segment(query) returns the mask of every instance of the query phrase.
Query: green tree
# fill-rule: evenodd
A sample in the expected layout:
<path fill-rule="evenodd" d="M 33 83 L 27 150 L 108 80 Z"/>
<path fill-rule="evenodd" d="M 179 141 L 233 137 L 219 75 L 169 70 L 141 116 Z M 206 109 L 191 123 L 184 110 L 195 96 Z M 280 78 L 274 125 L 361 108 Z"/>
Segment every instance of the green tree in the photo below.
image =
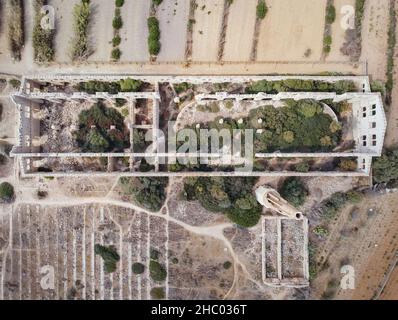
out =
<path fill-rule="evenodd" d="M 152 260 L 151 260 L 149 265 L 150 275 L 153 280 L 156 281 L 160 282 L 165 280 L 167 276 L 167 272 L 163 265 L 156 261 Z"/>
<path fill-rule="evenodd" d="M 297 207 L 301 206 L 305 201 L 308 194 L 308 192 L 304 184 L 299 178 L 295 177 L 291 177 L 291 178 L 286 179 L 283 183 L 280 189 L 280 192 L 281 196 L 294 206 Z"/>
<path fill-rule="evenodd" d="M 6 203 L 12 202 L 14 199 L 15 195 L 14 191 L 14 187 L 9 183 L 8 182 L 4 182 L 0 184 L 0 201 Z"/>
<path fill-rule="evenodd" d="M 256 10 L 256 14 L 258 19 L 263 19 L 265 18 L 268 11 L 268 8 L 265 2 L 265 0 L 260 0 L 258 4 L 257 5 Z"/>

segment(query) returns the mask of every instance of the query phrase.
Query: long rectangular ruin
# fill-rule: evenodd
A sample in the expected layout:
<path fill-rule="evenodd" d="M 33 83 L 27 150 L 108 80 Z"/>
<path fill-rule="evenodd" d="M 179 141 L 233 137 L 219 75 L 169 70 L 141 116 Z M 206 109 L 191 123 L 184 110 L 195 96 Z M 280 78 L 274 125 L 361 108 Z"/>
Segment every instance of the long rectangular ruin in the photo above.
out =
<path fill-rule="evenodd" d="M 227 176 L 231 175 L 250 176 L 369 176 L 372 158 L 381 155 L 386 127 L 386 119 L 381 95 L 370 91 L 369 79 L 365 76 L 214 76 L 140 76 L 127 75 L 34 75 L 24 77 L 20 91 L 12 96 L 19 112 L 18 143 L 13 149 L 11 155 L 17 158 L 22 176 L 68 176 L 72 175 L 123 176 Z M 247 111 L 265 104 L 278 105 L 287 100 L 313 100 L 325 105 L 323 112 L 337 120 L 337 116 L 325 101 L 335 104 L 345 101 L 351 106 L 348 124 L 344 134 L 352 145 L 345 147 L 339 146 L 327 152 L 321 151 L 301 152 L 289 151 L 255 152 L 253 160 L 258 163 L 267 162 L 268 168 L 246 171 L 218 168 L 213 170 L 187 169 L 180 171 L 171 170 L 167 161 L 172 158 L 198 158 L 204 156 L 215 159 L 222 159 L 223 153 L 180 153 L 161 149 L 159 130 L 164 130 L 166 121 L 176 120 L 176 126 L 193 125 L 200 126 L 200 114 L 205 116 L 207 111 L 197 112 L 199 106 L 205 110 L 215 105 L 221 106 L 220 114 L 226 114 L 230 117 L 238 117 L 243 110 Z M 78 128 L 77 120 L 80 113 L 99 101 L 108 109 L 114 109 L 123 114 L 127 138 L 123 147 L 116 151 L 98 152 L 82 151 L 76 144 L 75 133 Z M 259 81 L 277 82 L 282 81 L 312 81 L 330 85 L 341 81 L 352 82 L 355 86 L 355 92 L 307 92 L 303 91 L 270 93 L 263 92 L 251 93 L 244 92 L 247 85 Z M 126 79 L 141 81 L 143 89 L 132 92 L 109 90 L 113 92 L 96 92 L 79 91 L 79 84 L 90 82 L 111 84 Z M 286 169 L 293 163 L 291 158 L 310 159 L 315 163 L 314 168 L 305 173 Z M 357 167 L 349 171 L 336 170 L 329 164 L 342 159 L 354 159 Z M 136 143 L 135 139 L 148 133 L 152 133 L 152 144 Z M 153 160 L 151 166 L 145 166 L 144 158 Z M 181 87 L 195 88 L 180 94 Z M 115 126 L 111 125 L 106 130 L 113 130 Z M 211 117 L 212 111 L 208 111 L 207 116 Z M 117 105 L 123 100 L 123 107 Z M 166 158 L 166 164 L 161 163 Z"/>

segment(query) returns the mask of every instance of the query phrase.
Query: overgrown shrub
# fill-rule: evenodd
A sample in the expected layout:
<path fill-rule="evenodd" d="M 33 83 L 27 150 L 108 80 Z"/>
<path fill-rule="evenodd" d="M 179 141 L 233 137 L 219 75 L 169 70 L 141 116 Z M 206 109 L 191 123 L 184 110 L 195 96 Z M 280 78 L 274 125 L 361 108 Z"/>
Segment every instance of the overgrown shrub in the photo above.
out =
<path fill-rule="evenodd" d="M 14 189 L 14 188 L 11 184 L 7 182 L 4 182 L 0 184 L 0 201 L 4 203 L 9 203 L 13 201 L 15 196 Z"/>
<path fill-rule="evenodd" d="M 123 21 L 121 15 L 120 17 L 120 12 L 119 15 L 116 15 L 113 20 L 112 24 L 113 28 L 117 30 L 121 29 L 123 25 Z"/>
<path fill-rule="evenodd" d="M 398 149 L 396 150 L 389 150 L 384 153 L 380 158 L 375 158 L 373 161 L 373 178 L 376 183 L 385 183 L 389 185 L 395 185 L 398 180 Z"/>
<path fill-rule="evenodd" d="M 124 0 L 115 0 L 115 3 L 116 7 L 120 8 L 121 7 L 124 5 Z"/>
<path fill-rule="evenodd" d="M 152 0 L 155 5 L 159 6 L 162 2 L 164 0 Z"/>
<path fill-rule="evenodd" d="M 159 22 L 157 18 L 152 16 L 153 17 L 149 17 L 147 21 L 149 33 L 148 38 L 148 43 L 149 53 L 152 55 L 157 55 L 160 51 L 160 46 L 161 48 L 160 41 L 160 33 Z"/>
<path fill-rule="evenodd" d="M 116 61 L 118 61 L 120 59 L 121 55 L 121 50 L 118 48 L 114 48 L 111 53 L 111 58 Z"/>
<path fill-rule="evenodd" d="M 150 277 L 155 281 L 156 281 L 160 282 L 165 280 L 167 276 L 167 272 L 163 265 L 156 261 L 152 260 L 151 259 L 149 267 L 150 273 Z"/>
<path fill-rule="evenodd" d="M 42 6 L 47 4 L 47 1 L 43 0 L 35 0 L 34 6 L 35 12 L 35 17 L 33 33 L 34 60 L 39 63 L 44 63 L 48 62 L 53 61 L 55 52 L 53 46 L 54 30 L 48 29 L 43 29 L 41 25 L 41 21 L 44 16 L 41 12 Z"/>
<path fill-rule="evenodd" d="M 23 0 L 9 0 L 9 7 L 10 11 L 8 13 L 8 39 L 11 51 L 12 58 L 16 60 L 21 60 L 22 51 L 24 44 L 25 40 L 24 33 L 24 15 Z"/>
<path fill-rule="evenodd" d="M 116 47 L 120 45 L 121 41 L 121 37 L 118 35 L 117 35 L 112 39 L 112 43 L 113 47 Z"/>
<path fill-rule="evenodd" d="M 120 259 L 120 257 L 116 250 L 116 248 L 112 246 L 107 247 L 99 244 L 95 244 L 94 249 L 95 254 L 100 255 L 104 262 L 105 270 L 108 273 L 112 273 L 116 271 L 117 263 Z"/>
<path fill-rule="evenodd" d="M 336 10 L 334 5 L 332 4 L 331 4 L 327 6 L 326 19 L 326 23 L 328 24 L 333 24 L 336 18 Z"/>
<path fill-rule="evenodd" d="M 306 188 L 304 184 L 300 179 L 295 177 L 291 177 L 291 178 L 286 179 L 283 183 L 279 191 L 280 191 L 281 196 L 294 206 L 297 207 L 301 206 L 305 201 L 308 194 L 307 188 Z"/>
<path fill-rule="evenodd" d="M 87 58 L 91 54 L 91 50 L 89 44 L 88 28 L 90 20 L 91 10 L 89 1 L 83 1 L 79 4 L 76 4 L 73 11 L 74 27 L 74 37 L 72 41 L 72 45 L 71 56 L 72 60 L 83 60 Z"/>
<path fill-rule="evenodd" d="M 137 262 L 132 265 L 132 269 L 133 273 L 139 275 L 137 274 L 141 274 L 144 273 L 145 269 L 145 266 L 141 263 Z"/>
<path fill-rule="evenodd" d="M 272 94 L 276 94 L 280 92 L 335 92 L 341 94 L 348 92 L 353 92 L 358 91 L 353 81 L 342 80 L 335 82 L 328 82 L 316 80 L 286 79 L 288 80 L 272 81 L 262 80 L 254 82 L 249 85 L 246 90 L 247 93 L 257 93 L 262 92 Z"/>
<path fill-rule="evenodd" d="M 258 4 L 257 5 L 256 10 L 256 14 L 258 19 L 263 19 L 265 18 L 268 11 L 268 7 L 267 6 L 265 0 L 260 0 Z"/>
<path fill-rule="evenodd" d="M 105 107 L 100 101 L 90 108 L 90 109 L 82 111 L 79 115 L 79 129 L 76 135 L 76 141 L 83 152 L 101 152 L 122 151 L 124 148 L 129 146 L 129 133 L 125 126 L 123 117 L 119 112 L 114 109 Z"/>
<path fill-rule="evenodd" d="M 340 211 L 349 203 L 355 204 L 359 202 L 363 197 L 363 193 L 353 190 L 346 193 L 340 193 L 342 192 L 335 193 L 329 198 L 323 201 L 320 207 L 321 212 L 323 217 L 327 219 L 334 219 L 337 214 Z"/>
<path fill-rule="evenodd" d="M 220 177 L 216 178 L 212 177 L 201 177 L 199 178 L 189 178 L 184 180 L 184 197 L 189 201 L 197 200 L 204 208 L 212 212 L 220 212 L 226 214 L 229 219 L 235 223 L 243 227 L 251 227 L 257 224 L 260 218 L 262 210 L 253 193 L 253 188 L 257 180 L 256 178 L 246 177 Z"/>
<path fill-rule="evenodd" d="M 14 89 L 19 89 L 21 85 L 21 81 L 17 79 L 11 79 L 10 78 L 9 83 Z"/>
<path fill-rule="evenodd" d="M 158 212 L 161 208 L 165 200 L 166 196 L 166 188 L 169 180 L 165 177 L 136 177 L 132 178 L 126 177 L 122 177 L 120 180 L 121 189 L 126 196 L 130 196 L 131 200 L 138 203 L 141 206 L 151 211 Z"/>
<path fill-rule="evenodd" d="M 155 287 L 151 289 L 150 294 L 152 298 L 157 300 L 161 300 L 165 298 L 165 292 L 163 287 Z"/>

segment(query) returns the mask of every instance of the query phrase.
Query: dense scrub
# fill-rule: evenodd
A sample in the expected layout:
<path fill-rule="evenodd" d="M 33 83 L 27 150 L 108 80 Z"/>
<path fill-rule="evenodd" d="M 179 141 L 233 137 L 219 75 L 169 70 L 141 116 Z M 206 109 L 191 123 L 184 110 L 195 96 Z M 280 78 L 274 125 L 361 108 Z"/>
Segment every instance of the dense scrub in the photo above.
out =
<path fill-rule="evenodd" d="M 295 177 L 291 177 L 291 178 L 286 179 L 283 183 L 279 191 L 280 191 L 281 196 L 291 204 L 296 207 L 303 205 L 305 201 L 308 194 L 307 188 L 306 188 L 304 184 L 300 179 Z"/>
<path fill-rule="evenodd" d="M 385 183 L 392 186 L 397 186 L 398 178 L 398 150 L 390 150 L 386 152 L 379 158 L 374 159 L 373 166 L 373 178 L 376 183 Z"/>
<path fill-rule="evenodd" d="M 251 110 L 247 118 L 242 118 L 243 122 L 239 123 L 234 119 L 224 119 L 222 124 L 219 123 L 219 119 L 203 125 L 198 129 L 193 127 L 197 132 L 197 137 L 200 137 L 199 129 L 225 129 L 231 130 L 236 129 L 254 129 L 254 152 L 294 151 L 299 152 L 326 151 L 332 150 L 339 144 L 341 139 L 341 126 L 337 123 L 328 115 L 323 112 L 323 108 L 321 104 L 314 100 L 285 100 L 287 106 L 276 108 L 270 105 L 261 107 Z M 209 146 L 212 144 L 209 138 Z"/>
<path fill-rule="evenodd" d="M 357 191 L 350 191 L 346 193 L 339 192 L 334 194 L 329 198 L 323 201 L 320 208 L 321 213 L 323 217 L 327 219 L 331 219 L 335 218 L 338 213 L 348 204 L 355 204 L 361 201 L 363 197 L 363 194 Z"/>
<path fill-rule="evenodd" d="M 7 182 L 4 182 L 0 184 L 0 202 L 4 203 L 8 203 L 13 201 L 15 196 L 14 188 L 11 184 Z"/>
<path fill-rule="evenodd" d="M 262 80 L 254 82 L 247 87 L 246 92 L 249 93 L 255 93 L 262 92 L 270 94 L 276 94 L 280 92 L 336 92 L 337 94 L 341 94 L 347 92 L 353 92 L 358 91 L 353 81 L 342 80 L 334 82 L 328 82 L 316 80 L 310 80 L 288 79 L 289 80 L 273 81 Z"/>
<path fill-rule="evenodd" d="M 81 4 L 76 4 L 74 8 L 73 14 L 74 24 L 74 37 L 72 41 L 72 45 L 71 56 L 72 60 L 85 60 L 91 54 L 91 50 L 89 42 L 88 28 L 89 26 L 91 14 L 90 1 L 88 0 L 82 0 Z"/>
<path fill-rule="evenodd" d="M 118 82 L 109 82 L 93 80 L 85 82 L 81 82 L 76 86 L 76 90 L 86 92 L 90 94 L 94 94 L 97 92 L 106 92 L 112 94 L 116 94 L 120 92 L 135 92 L 140 90 L 143 84 L 142 81 L 129 78 L 119 80 Z"/>
<path fill-rule="evenodd" d="M 105 271 L 108 273 L 112 273 L 116 270 L 117 264 L 117 263 L 120 259 L 120 257 L 116 250 L 116 248 L 112 246 L 107 247 L 97 244 L 94 246 L 94 250 L 95 254 L 100 255 L 104 261 Z"/>
<path fill-rule="evenodd" d="M 260 218 L 262 210 L 254 195 L 253 190 L 254 186 L 258 178 L 246 177 L 200 177 L 198 178 L 187 178 L 184 182 L 184 197 L 189 201 L 197 200 L 204 208 L 212 212 L 218 212 L 227 215 L 230 220 L 243 227 L 251 227 L 256 225 Z"/>
<path fill-rule="evenodd" d="M 22 51 L 24 44 L 25 40 L 24 33 L 24 9 L 22 0 L 9 0 L 8 25 L 8 39 L 10 47 L 12 58 L 16 60 L 21 60 Z"/>
<path fill-rule="evenodd" d="M 79 116 L 79 129 L 76 135 L 76 141 L 83 152 L 102 152 L 123 151 L 123 149 L 129 146 L 129 133 L 125 126 L 123 116 L 115 109 L 105 107 L 102 102 L 98 102 L 89 109 L 81 112 Z"/>
<path fill-rule="evenodd" d="M 265 0 L 259 0 L 259 1 L 256 8 L 256 15 L 258 19 L 263 19 L 265 18 L 268 11 L 268 8 L 266 4 Z"/>
<path fill-rule="evenodd" d="M 148 39 L 148 46 L 150 55 L 157 55 L 160 51 L 161 46 L 160 41 L 160 33 L 159 22 L 157 18 L 153 16 L 148 18 L 147 23 L 149 32 Z"/>
<path fill-rule="evenodd" d="M 163 205 L 166 197 L 166 188 L 168 184 L 168 177 L 122 177 L 120 180 L 120 184 L 122 191 L 125 195 L 130 197 L 132 201 L 136 202 L 136 203 L 144 208 L 149 210 L 155 212 L 159 211 Z"/>

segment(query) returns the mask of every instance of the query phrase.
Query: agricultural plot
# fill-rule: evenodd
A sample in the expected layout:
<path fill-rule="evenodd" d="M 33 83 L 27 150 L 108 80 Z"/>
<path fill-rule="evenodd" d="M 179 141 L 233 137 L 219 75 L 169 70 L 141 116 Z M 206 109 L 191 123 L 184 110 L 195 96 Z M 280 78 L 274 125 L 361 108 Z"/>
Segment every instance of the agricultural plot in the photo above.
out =
<path fill-rule="evenodd" d="M 151 2 L 146 0 L 126 0 L 122 10 L 122 16 L 124 25 L 121 31 L 121 35 L 122 41 L 120 47 L 122 52 L 121 61 L 135 61 L 144 62 L 149 60 L 148 46 L 147 42 L 148 34 L 147 20 L 149 16 L 150 6 Z"/>
<path fill-rule="evenodd" d="M 328 61 L 349 61 L 349 57 L 342 54 L 340 49 L 343 45 L 345 41 L 345 31 L 342 27 L 341 23 L 343 19 L 345 20 L 344 16 L 342 12 L 343 7 L 348 6 L 355 7 L 355 0 L 334 0 L 334 5 L 336 9 L 336 19 L 332 26 L 332 41 L 331 50 L 326 59 Z"/>
<path fill-rule="evenodd" d="M 193 29 L 193 46 L 192 61 L 216 61 L 218 52 L 223 13 L 224 5 L 224 0 L 201 0 L 196 2 L 198 6 L 195 12 L 195 23 Z"/>
<path fill-rule="evenodd" d="M 230 61 L 249 61 L 252 47 L 256 17 L 256 10 L 257 0 L 235 0 L 230 7 L 229 12 L 228 24 L 226 36 L 226 41 L 224 51 L 224 56 L 223 60 Z"/>
<path fill-rule="evenodd" d="M 114 15 L 114 10 L 115 6 L 114 1 L 100 0 L 95 0 L 91 2 L 91 8 L 92 12 L 91 16 L 90 29 L 89 31 L 92 36 L 92 46 L 94 50 L 93 54 L 87 59 L 91 61 L 105 62 L 110 61 L 110 57 L 112 49 L 112 43 L 113 33 L 112 22 Z"/>
<path fill-rule="evenodd" d="M 188 294 L 194 297 L 209 297 L 222 298 L 231 286 L 233 275 L 233 268 L 224 269 L 223 263 L 232 259 L 220 241 L 192 234 L 177 224 L 169 222 L 161 216 L 151 215 L 122 207 L 98 205 L 78 205 L 71 207 L 56 207 L 25 204 L 17 206 L 12 214 L 3 214 L 0 218 L 0 299 L 24 299 L 149 299 L 154 298 L 159 292 L 167 298 L 170 290 L 170 298 L 180 299 Z M 98 253 L 97 245 L 115 249 L 119 258 L 113 271 L 109 273 L 109 267 Z M 216 281 L 222 281 L 223 287 L 219 289 Z M 153 265 L 160 266 L 161 272 L 155 270 Z M 54 274 L 54 282 L 49 277 Z M 144 270 L 137 269 L 137 264 Z"/>
<path fill-rule="evenodd" d="M 308 60 L 315 61 L 320 60 L 322 52 L 322 44 L 325 21 L 326 0 L 304 0 L 300 1 L 280 0 L 268 0 L 267 3 L 269 10 L 265 19 L 261 24 L 257 53 L 257 61 L 303 61 Z"/>
<path fill-rule="evenodd" d="M 80 0 L 74 0 L 70 1 L 64 0 L 52 0 L 48 3 L 55 9 L 55 36 L 54 40 L 55 56 L 55 61 L 60 62 L 70 62 L 71 40 L 71 36 L 73 32 L 73 9 L 75 5 L 80 3 Z"/>
<path fill-rule="evenodd" d="M 158 17 L 160 25 L 161 35 L 160 41 L 161 43 L 161 49 L 157 61 L 182 61 L 184 60 L 186 41 L 186 30 L 188 22 L 189 6 L 189 1 L 179 0 L 163 0 L 162 4 L 158 8 Z"/>

